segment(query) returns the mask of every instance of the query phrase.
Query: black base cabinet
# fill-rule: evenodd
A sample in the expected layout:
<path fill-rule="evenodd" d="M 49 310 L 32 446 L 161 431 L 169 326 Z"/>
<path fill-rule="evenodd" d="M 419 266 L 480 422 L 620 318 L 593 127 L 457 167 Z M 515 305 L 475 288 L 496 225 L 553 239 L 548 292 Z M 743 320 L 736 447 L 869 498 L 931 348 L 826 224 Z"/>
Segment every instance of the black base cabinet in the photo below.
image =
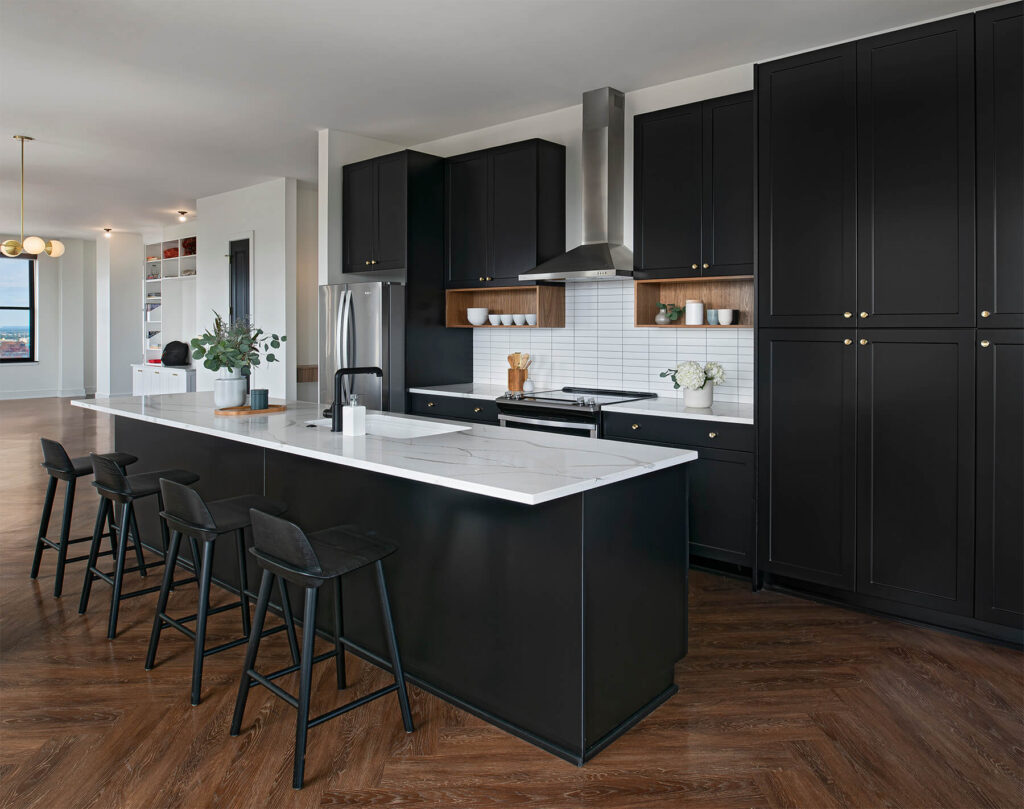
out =
<path fill-rule="evenodd" d="M 755 468 L 753 450 L 754 436 L 753 427 L 747 425 L 608 412 L 602 415 L 603 436 L 608 439 L 673 446 L 698 451 L 699 459 L 688 464 L 690 556 L 752 568 L 757 566 L 754 555 L 755 522 L 754 511 Z"/>
<path fill-rule="evenodd" d="M 498 416 L 497 405 L 493 400 L 414 393 L 409 393 L 408 398 L 408 412 L 436 418 L 463 420 L 498 425 Z"/>
<path fill-rule="evenodd" d="M 975 587 L 975 618 L 1024 630 L 1024 478 L 1024 329 L 979 331 L 977 350 L 977 497 Z"/>

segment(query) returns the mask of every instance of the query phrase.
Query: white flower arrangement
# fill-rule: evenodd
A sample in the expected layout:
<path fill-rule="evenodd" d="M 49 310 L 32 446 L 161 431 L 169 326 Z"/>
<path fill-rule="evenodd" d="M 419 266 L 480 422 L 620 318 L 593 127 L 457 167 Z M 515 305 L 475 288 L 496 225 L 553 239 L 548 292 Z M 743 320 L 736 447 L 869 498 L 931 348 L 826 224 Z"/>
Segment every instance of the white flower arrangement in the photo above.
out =
<path fill-rule="evenodd" d="M 659 374 L 660 378 L 671 377 L 675 389 L 683 388 L 696 391 L 704 388 L 707 383 L 716 386 L 723 384 L 726 378 L 724 369 L 718 362 L 710 361 L 703 365 L 696 361 L 687 361 L 679 364 L 674 368 L 667 369 Z"/>

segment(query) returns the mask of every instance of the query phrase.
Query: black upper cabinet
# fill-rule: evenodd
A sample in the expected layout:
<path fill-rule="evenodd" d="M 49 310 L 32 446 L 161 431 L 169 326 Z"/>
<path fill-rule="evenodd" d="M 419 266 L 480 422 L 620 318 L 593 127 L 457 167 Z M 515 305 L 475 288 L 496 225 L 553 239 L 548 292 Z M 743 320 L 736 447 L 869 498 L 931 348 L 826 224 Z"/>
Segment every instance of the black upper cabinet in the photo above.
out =
<path fill-rule="evenodd" d="M 862 330 L 859 335 L 868 343 L 857 346 L 858 373 L 858 592 L 965 616 L 973 614 L 975 353 L 973 330 L 902 330 Z"/>
<path fill-rule="evenodd" d="M 758 485 L 760 559 L 766 571 L 796 579 L 853 591 L 856 579 L 855 549 L 856 389 L 856 329 L 762 329 L 759 334 Z"/>
<path fill-rule="evenodd" d="M 977 362 L 977 489 L 975 618 L 1024 629 L 1024 498 L 1020 497 L 1024 489 L 1024 418 L 1024 332 L 1017 330 L 982 330 L 978 332 Z"/>
<path fill-rule="evenodd" d="M 763 326 L 850 326 L 856 307 L 856 44 L 850 43 L 757 66 L 756 78 L 758 105 L 758 178 L 759 324 Z"/>
<path fill-rule="evenodd" d="M 978 293 L 979 327 L 1024 327 L 1024 69 L 1022 3 L 1015 3 L 977 13 L 976 19 L 977 119 L 977 225 Z"/>
<path fill-rule="evenodd" d="M 634 254 L 637 278 L 748 275 L 753 273 L 753 170 L 754 130 L 752 93 L 742 93 L 638 116 L 634 120 Z"/>
<path fill-rule="evenodd" d="M 342 170 L 343 179 L 342 232 L 343 272 L 362 272 L 405 268 L 407 264 L 407 208 L 408 152 L 397 153 L 344 166 Z"/>
<path fill-rule="evenodd" d="M 858 41 L 858 308 L 865 327 L 900 326 L 951 327 L 974 325 L 975 262 L 974 253 L 974 16 L 966 15 Z"/>
<path fill-rule="evenodd" d="M 452 288 L 494 285 L 519 285 L 518 275 L 565 251 L 565 146 L 536 139 L 453 157 L 446 160 L 446 284 Z"/>

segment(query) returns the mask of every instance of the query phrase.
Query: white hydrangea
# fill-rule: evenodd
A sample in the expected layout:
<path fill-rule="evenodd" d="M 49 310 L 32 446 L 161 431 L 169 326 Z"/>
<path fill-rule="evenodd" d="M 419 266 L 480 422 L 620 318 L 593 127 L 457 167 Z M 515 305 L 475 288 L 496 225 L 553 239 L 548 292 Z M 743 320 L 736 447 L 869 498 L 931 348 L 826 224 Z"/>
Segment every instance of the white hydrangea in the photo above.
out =
<path fill-rule="evenodd" d="M 704 366 L 704 373 L 715 387 L 724 383 L 726 378 L 724 368 L 718 362 L 710 361 Z"/>
<path fill-rule="evenodd" d="M 723 368 L 718 362 L 710 361 L 703 366 L 698 361 L 685 361 L 676 366 L 660 373 L 660 377 L 671 377 L 673 381 L 675 390 L 681 387 L 691 390 L 701 390 L 709 380 L 713 386 L 724 384 L 726 376 Z"/>

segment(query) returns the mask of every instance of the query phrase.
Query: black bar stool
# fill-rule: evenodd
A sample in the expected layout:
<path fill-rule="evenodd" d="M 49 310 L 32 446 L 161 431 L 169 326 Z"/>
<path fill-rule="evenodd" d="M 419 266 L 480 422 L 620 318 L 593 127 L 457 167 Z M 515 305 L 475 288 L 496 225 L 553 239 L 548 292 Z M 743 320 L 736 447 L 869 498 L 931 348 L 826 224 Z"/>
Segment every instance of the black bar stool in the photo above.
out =
<path fill-rule="evenodd" d="M 54 597 L 61 597 L 66 564 L 88 559 L 88 555 L 67 558 L 69 546 L 91 540 L 91 536 L 72 539 L 70 533 L 77 479 L 94 474 L 89 456 L 70 458 L 61 443 L 45 438 L 40 438 L 43 456 L 42 465 L 48 474 L 49 478 L 32 565 L 30 578 L 37 579 L 43 551 L 48 548 L 58 551 L 54 588 Z M 60 537 L 56 542 L 46 537 L 59 480 L 65 481 L 66 485 Z M 133 454 L 115 452 L 104 455 L 118 465 L 121 470 L 138 460 Z M 113 537 L 113 530 L 103 535 Z M 110 555 L 113 551 L 101 555 Z"/>
<path fill-rule="evenodd" d="M 125 593 L 122 589 L 124 574 L 138 571 L 145 575 L 146 566 L 142 558 L 143 547 L 159 555 L 162 559 L 154 565 L 165 564 L 168 545 L 168 527 L 161 516 L 162 549 L 143 544 L 135 519 L 134 502 L 140 498 L 156 495 L 162 512 L 163 505 L 159 482 L 162 477 L 184 484 L 191 484 L 198 480 L 200 476 L 186 470 L 174 469 L 126 475 L 116 463 L 101 455 L 91 454 L 95 478 L 93 484 L 101 495 L 87 568 L 80 600 L 79 613 L 84 615 L 88 605 L 93 580 L 99 578 L 113 587 L 108 624 L 108 639 L 115 638 L 120 601 L 160 590 L 159 585 Z M 115 504 L 121 506 L 120 525 L 116 532 L 118 546 L 114 571 L 109 574 L 98 569 L 97 564 L 104 522 L 109 521 Z M 138 567 L 124 568 L 130 526 L 135 536 L 135 547 L 139 562 Z"/>
<path fill-rule="evenodd" d="M 396 551 L 396 547 L 346 526 L 330 528 L 307 535 L 295 524 L 281 518 L 253 511 L 251 515 L 254 546 L 251 550 L 263 572 L 255 613 L 230 732 L 233 737 L 239 734 L 250 685 L 256 682 L 298 710 L 292 787 L 299 790 L 303 784 L 307 733 L 309 729 L 396 690 L 406 732 L 413 732 L 413 726 L 381 559 Z M 338 690 L 345 688 L 344 647 L 349 641 L 342 635 L 341 576 L 370 564 L 375 564 L 383 619 L 395 680 L 393 684 L 311 719 L 309 713 L 312 665 L 335 657 Z M 259 674 L 254 667 L 274 578 L 290 581 L 305 588 L 301 663 L 272 673 Z M 331 582 L 334 612 L 334 651 L 314 656 L 315 622 L 318 591 L 325 582 Z M 276 685 L 273 680 L 300 669 L 300 690 L 297 698 Z"/>
<path fill-rule="evenodd" d="M 195 641 L 191 693 L 191 705 L 200 704 L 203 663 L 206 657 L 246 643 L 251 629 L 249 606 L 252 593 L 248 590 L 244 530 L 250 526 L 250 510 L 277 515 L 285 511 L 284 505 L 257 495 L 247 495 L 206 503 L 195 490 L 168 479 L 161 479 L 160 484 L 164 507 L 161 515 L 171 531 L 170 545 L 145 665 L 146 671 L 153 668 L 161 632 L 167 626 L 175 628 Z M 233 532 L 235 538 L 240 586 L 239 601 L 211 609 L 209 604 L 214 544 L 219 537 Z M 194 567 L 199 578 L 198 614 L 176 619 L 166 613 L 169 592 L 174 585 L 173 576 L 182 536 L 190 540 Z M 205 643 L 208 616 L 235 608 L 241 608 L 242 637 L 207 649 Z M 298 650 L 290 604 L 286 590 L 282 585 L 281 590 L 285 624 L 265 631 L 265 635 L 287 630 L 294 664 L 299 662 Z M 203 543 L 201 562 L 196 547 L 197 540 Z M 196 623 L 195 631 L 184 625 L 194 619 Z"/>

